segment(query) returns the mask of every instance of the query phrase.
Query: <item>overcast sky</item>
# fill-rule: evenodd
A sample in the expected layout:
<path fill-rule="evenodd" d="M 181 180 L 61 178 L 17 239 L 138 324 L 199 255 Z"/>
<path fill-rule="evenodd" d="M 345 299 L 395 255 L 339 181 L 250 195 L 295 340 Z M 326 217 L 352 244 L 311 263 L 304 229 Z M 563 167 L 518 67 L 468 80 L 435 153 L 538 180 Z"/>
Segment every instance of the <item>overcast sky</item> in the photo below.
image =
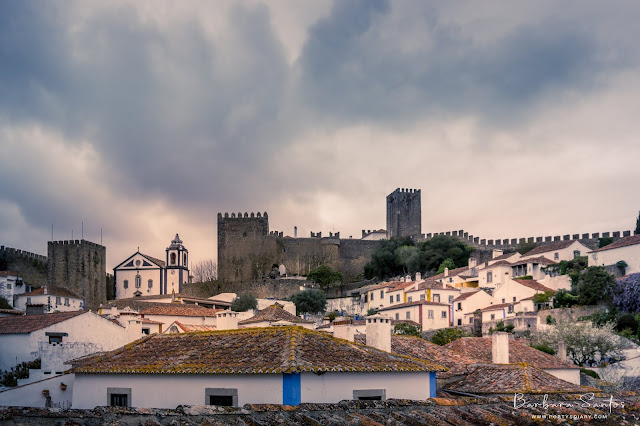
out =
<path fill-rule="evenodd" d="M 360 237 L 362 229 L 386 228 L 385 196 L 397 188 L 422 188 L 423 233 L 462 229 L 486 239 L 631 230 L 640 207 L 640 44 L 640 1 L 550 1 L 303 1 L 105 1 L 2 1 L 0 9 L 0 244 L 45 254 L 53 223 L 53 239 L 80 239 L 82 221 L 85 239 L 106 244 L 108 269 L 137 251 L 161 258 L 172 237 L 179 232 L 194 261 L 216 257 L 217 212 L 269 212 L 270 229 L 307 237 L 310 231 Z"/>

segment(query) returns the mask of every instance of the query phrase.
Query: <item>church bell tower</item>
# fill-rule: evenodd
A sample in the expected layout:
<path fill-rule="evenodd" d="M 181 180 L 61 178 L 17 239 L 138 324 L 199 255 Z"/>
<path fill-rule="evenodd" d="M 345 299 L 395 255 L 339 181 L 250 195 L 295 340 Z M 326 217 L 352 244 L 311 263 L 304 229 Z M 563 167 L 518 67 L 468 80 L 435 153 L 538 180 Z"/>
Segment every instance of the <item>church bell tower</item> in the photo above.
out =
<path fill-rule="evenodd" d="M 166 250 L 166 266 L 164 272 L 164 294 L 181 293 L 183 284 L 188 282 L 189 277 L 188 260 L 188 250 L 184 247 L 183 242 L 177 233 L 175 237 L 171 242 L 170 246 Z"/>

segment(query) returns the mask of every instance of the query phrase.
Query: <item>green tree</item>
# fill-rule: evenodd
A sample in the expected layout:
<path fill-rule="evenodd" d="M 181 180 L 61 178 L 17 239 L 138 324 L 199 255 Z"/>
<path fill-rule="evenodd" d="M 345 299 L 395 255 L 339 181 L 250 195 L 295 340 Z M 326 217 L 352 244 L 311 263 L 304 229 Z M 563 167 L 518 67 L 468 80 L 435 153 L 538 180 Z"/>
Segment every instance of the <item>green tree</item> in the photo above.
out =
<path fill-rule="evenodd" d="M 421 337 L 421 327 L 418 325 L 407 323 L 399 323 L 394 326 L 393 334 L 398 335 L 403 335 Z"/>
<path fill-rule="evenodd" d="M 592 305 L 596 304 L 600 301 L 611 299 L 611 294 L 616 282 L 615 277 L 607 272 L 605 268 L 600 266 L 593 266 L 588 268 L 581 273 L 576 288 L 578 299 L 578 303 L 582 305 Z"/>
<path fill-rule="evenodd" d="M 469 335 L 464 329 L 458 328 L 448 328 L 444 329 L 440 329 L 432 336 L 431 341 L 434 343 L 442 346 L 447 344 L 462 337 L 468 337 Z"/>
<path fill-rule="evenodd" d="M 367 316 L 371 316 L 376 314 L 377 313 L 377 309 L 375 308 L 369 308 L 367 311 Z"/>
<path fill-rule="evenodd" d="M 420 260 L 419 253 L 417 247 L 413 246 L 399 246 L 394 252 L 396 259 L 396 265 L 402 267 L 403 275 L 407 273 L 412 274 L 419 270 L 420 266 Z"/>
<path fill-rule="evenodd" d="M 555 291 L 549 290 L 542 293 L 538 293 L 533 296 L 533 302 L 536 303 L 540 303 L 538 304 L 549 302 L 553 297 L 555 293 Z"/>
<path fill-rule="evenodd" d="M 343 279 L 343 276 L 341 272 L 335 270 L 326 264 L 323 264 L 313 269 L 307 274 L 307 278 L 320 285 L 320 287 L 324 289 L 339 286 Z"/>
<path fill-rule="evenodd" d="M 382 240 L 377 248 L 372 252 L 371 259 L 364 267 L 364 274 L 367 279 L 371 279 L 377 277 L 381 279 L 395 276 L 403 273 L 403 266 L 398 264 L 398 258 L 396 251 L 399 247 L 408 246 L 414 246 L 414 242 L 409 238 L 393 238 L 389 240 Z"/>
<path fill-rule="evenodd" d="M 435 273 L 443 262 L 447 259 L 452 259 L 454 263 L 454 267 L 462 267 L 468 265 L 469 258 L 474 249 L 454 237 L 443 235 L 438 235 L 431 239 L 423 242 L 418 245 L 421 262 L 421 266 L 420 270 L 425 273 Z"/>
<path fill-rule="evenodd" d="M 528 241 L 519 243 L 517 250 L 519 254 L 524 254 L 532 250 L 537 247 L 536 243 L 532 241 L 531 242 Z"/>
<path fill-rule="evenodd" d="M 296 310 L 298 314 L 303 313 L 323 313 L 326 309 L 326 297 L 323 291 L 318 289 L 311 289 L 294 293 L 289 299 L 296 305 Z"/>
<path fill-rule="evenodd" d="M 231 310 L 237 312 L 244 312 L 253 309 L 257 309 L 257 299 L 253 295 L 245 293 L 240 295 L 233 300 L 231 306 Z"/>
<path fill-rule="evenodd" d="M 7 300 L 2 297 L 0 297 L 0 309 L 13 309 L 13 307 L 9 304 Z"/>
<path fill-rule="evenodd" d="M 455 268 L 455 264 L 452 258 L 447 258 L 442 262 L 438 268 L 437 273 L 438 274 L 443 273 L 445 269 L 447 269 L 451 270 Z"/>

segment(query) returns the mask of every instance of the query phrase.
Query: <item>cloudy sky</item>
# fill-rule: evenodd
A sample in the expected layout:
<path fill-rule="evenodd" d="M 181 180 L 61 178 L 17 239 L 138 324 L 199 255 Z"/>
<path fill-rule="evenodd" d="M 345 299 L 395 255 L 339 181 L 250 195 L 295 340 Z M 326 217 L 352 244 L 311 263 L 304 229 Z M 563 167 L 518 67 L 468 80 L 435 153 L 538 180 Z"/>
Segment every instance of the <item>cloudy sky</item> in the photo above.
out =
<path fill-rule="evenodd" d="M 462 229 L 486 239 L 624 230 L 632 229 L 639 209 L 640 105 L 640 2 L 579 0 L 518 2 L 506 1 L 298 1 L 95 1 L 0 1 L 0 244 L 45 254 L 53 223 L 54 240 L 79 238 L 84 221 L 84 238 L 99 243 L 102 228 L 109 269 L 137 250 L 160 258 L 176 232 L 180 234 L 194 261 L 216 257 L 217 212 L 269 212 L 270 229 L 307 236 L 310 231 L 360 237 L 361 230 L 386 227 L 385 196 L 397 188 L 422 188 L 423 233 Z"/>

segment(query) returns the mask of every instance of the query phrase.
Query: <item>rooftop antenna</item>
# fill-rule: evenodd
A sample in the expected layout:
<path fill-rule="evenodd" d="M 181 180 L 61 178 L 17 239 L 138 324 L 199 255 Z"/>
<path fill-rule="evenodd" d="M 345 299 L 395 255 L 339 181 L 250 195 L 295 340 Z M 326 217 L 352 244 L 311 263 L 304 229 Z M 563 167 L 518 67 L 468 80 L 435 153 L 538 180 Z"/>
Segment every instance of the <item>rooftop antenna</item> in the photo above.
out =
<path fill-rule="evenodd" d="M 101 240 L 100 238 L 101 243 L 99 244 L 103 245 L 102 238 L 102 229 L 101 227 L 100 234 Z"/>
<path fill-rule="evenodd" d="M 52 222 L 51 229 L 51 241 L 53 241 L 53 224 Z"/>
<path fill-rule="evenodd" d="M 82 241 L 84 239 L 83 236 L 83 220 L 81 223 L 81 237 Z"/>
<path fill-rule="evenodd" d="M 74 239 L 73 234 L 73 229 L 70 231 L 72 231 L 72 235 L 70 236 L 72 236 L 71 240 L 73 240 Z"/>

